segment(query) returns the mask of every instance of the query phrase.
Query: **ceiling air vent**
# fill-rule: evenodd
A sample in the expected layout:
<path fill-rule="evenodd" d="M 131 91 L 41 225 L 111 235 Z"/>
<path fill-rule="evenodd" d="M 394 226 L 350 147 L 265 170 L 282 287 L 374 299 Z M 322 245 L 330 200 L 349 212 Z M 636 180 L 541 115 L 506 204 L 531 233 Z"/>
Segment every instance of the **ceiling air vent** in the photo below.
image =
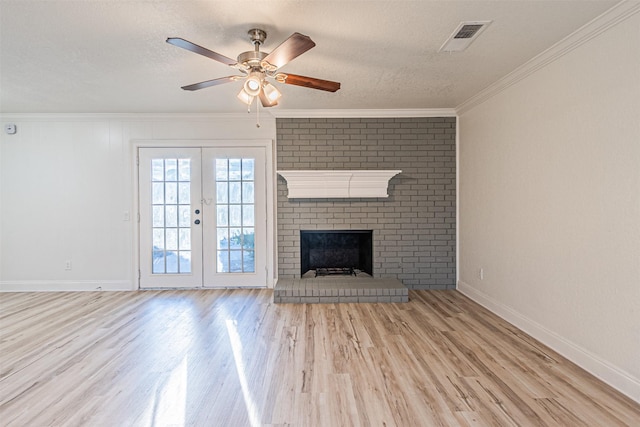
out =
<path fill-rule="evenodd" d="M 438 52 L 457 52 L 465 50 L 486 28 L 492 21 L 469 21 L 460 23 L 456 29 L 440 48 Z"/>
<path fill-rule="evenodd" d="M 454 38 L 457 39 L 466 39 L 471 38 L 484 26 L 481 24 L 475 24 L 471 25 L 469 24 L 465 24 L 467 25 L 463 25 L 461 29 L 455 34 Z"/>

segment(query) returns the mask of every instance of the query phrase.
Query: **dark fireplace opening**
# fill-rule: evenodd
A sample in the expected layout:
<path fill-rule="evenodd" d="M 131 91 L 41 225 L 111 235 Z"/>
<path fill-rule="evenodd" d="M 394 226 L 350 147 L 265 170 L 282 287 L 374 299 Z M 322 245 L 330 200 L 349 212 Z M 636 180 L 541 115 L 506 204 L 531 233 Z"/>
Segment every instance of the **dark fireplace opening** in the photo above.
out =
<path fill-rule="evenodd" d="M 316 275 L 341 274 L 350 275 L 361 271 L 373 276 L 372 230 L 300 230 L 301 277 L 311 270 L 315 270 Z"/>

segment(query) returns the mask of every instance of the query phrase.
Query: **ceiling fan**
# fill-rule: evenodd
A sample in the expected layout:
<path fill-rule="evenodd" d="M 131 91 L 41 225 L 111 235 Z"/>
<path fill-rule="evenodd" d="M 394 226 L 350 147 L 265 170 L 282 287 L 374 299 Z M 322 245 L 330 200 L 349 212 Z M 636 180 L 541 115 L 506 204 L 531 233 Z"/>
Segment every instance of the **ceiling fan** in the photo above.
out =
<path fill-rule="evenodd" d="M 340 89 L 340 83 L 331 81 L 293 74 L 279 72 L 278 70 L 289 62 L 315 46 L 310 37 L 296 32 L 269 53 L 258 50 L 268 36 L 264 30 L 255 28 L 247 31 L 255 50 L 240 53 L 236 60 L 207 49 L 181 38 L 168 38 L 166 42 L 176 46 L 207 57 L 237 69 L 242 74 L 223 77 L 183 86 L 182 89 L 192 91 L 235 81 L 244 80 L 243 86 L 237 97 L 249 106 L 257 96 L 260 100 L 263 107 L 271 107 L 277 105 L 281 94 L 267 79 L 273 79 L 279 83 L 290 84 L 315 89 L 334 92 Z"/>

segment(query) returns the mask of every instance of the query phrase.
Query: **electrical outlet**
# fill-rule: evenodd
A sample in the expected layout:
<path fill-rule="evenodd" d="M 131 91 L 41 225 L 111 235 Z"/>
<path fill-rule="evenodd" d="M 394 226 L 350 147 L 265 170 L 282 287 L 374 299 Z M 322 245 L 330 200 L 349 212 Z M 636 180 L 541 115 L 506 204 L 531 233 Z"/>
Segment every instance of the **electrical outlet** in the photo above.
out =
<path fill-rule="evenodd" d="M 65 270 L 72 270 L 72 262 L 71 260 L 67 260 L 65 263 Z"/>

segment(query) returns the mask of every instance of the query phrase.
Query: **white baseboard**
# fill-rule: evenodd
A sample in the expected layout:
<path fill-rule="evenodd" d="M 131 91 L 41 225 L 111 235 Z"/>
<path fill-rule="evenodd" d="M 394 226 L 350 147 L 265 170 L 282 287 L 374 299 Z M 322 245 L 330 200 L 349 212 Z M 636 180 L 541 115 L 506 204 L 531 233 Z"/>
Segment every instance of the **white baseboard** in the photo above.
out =
<path fill-rule="evenodd" d="M 606 383 L 640 404 L 640 380 L 614 366 L 583 348 L 512 309 L 466 283 L 460 280 L 457 287 L 458 291 L 531 336 L 541 342 Z"/>
<path fill-rule="evenodd" d="M 90 280 L 69 281 L 55 280 L 36 280 L 32 281 L 0 281 L 0 292 L 55 292 L 78 291 L 130 291 L 136 289 L 131 281 L 123 280 L 118 281 Z"/>

